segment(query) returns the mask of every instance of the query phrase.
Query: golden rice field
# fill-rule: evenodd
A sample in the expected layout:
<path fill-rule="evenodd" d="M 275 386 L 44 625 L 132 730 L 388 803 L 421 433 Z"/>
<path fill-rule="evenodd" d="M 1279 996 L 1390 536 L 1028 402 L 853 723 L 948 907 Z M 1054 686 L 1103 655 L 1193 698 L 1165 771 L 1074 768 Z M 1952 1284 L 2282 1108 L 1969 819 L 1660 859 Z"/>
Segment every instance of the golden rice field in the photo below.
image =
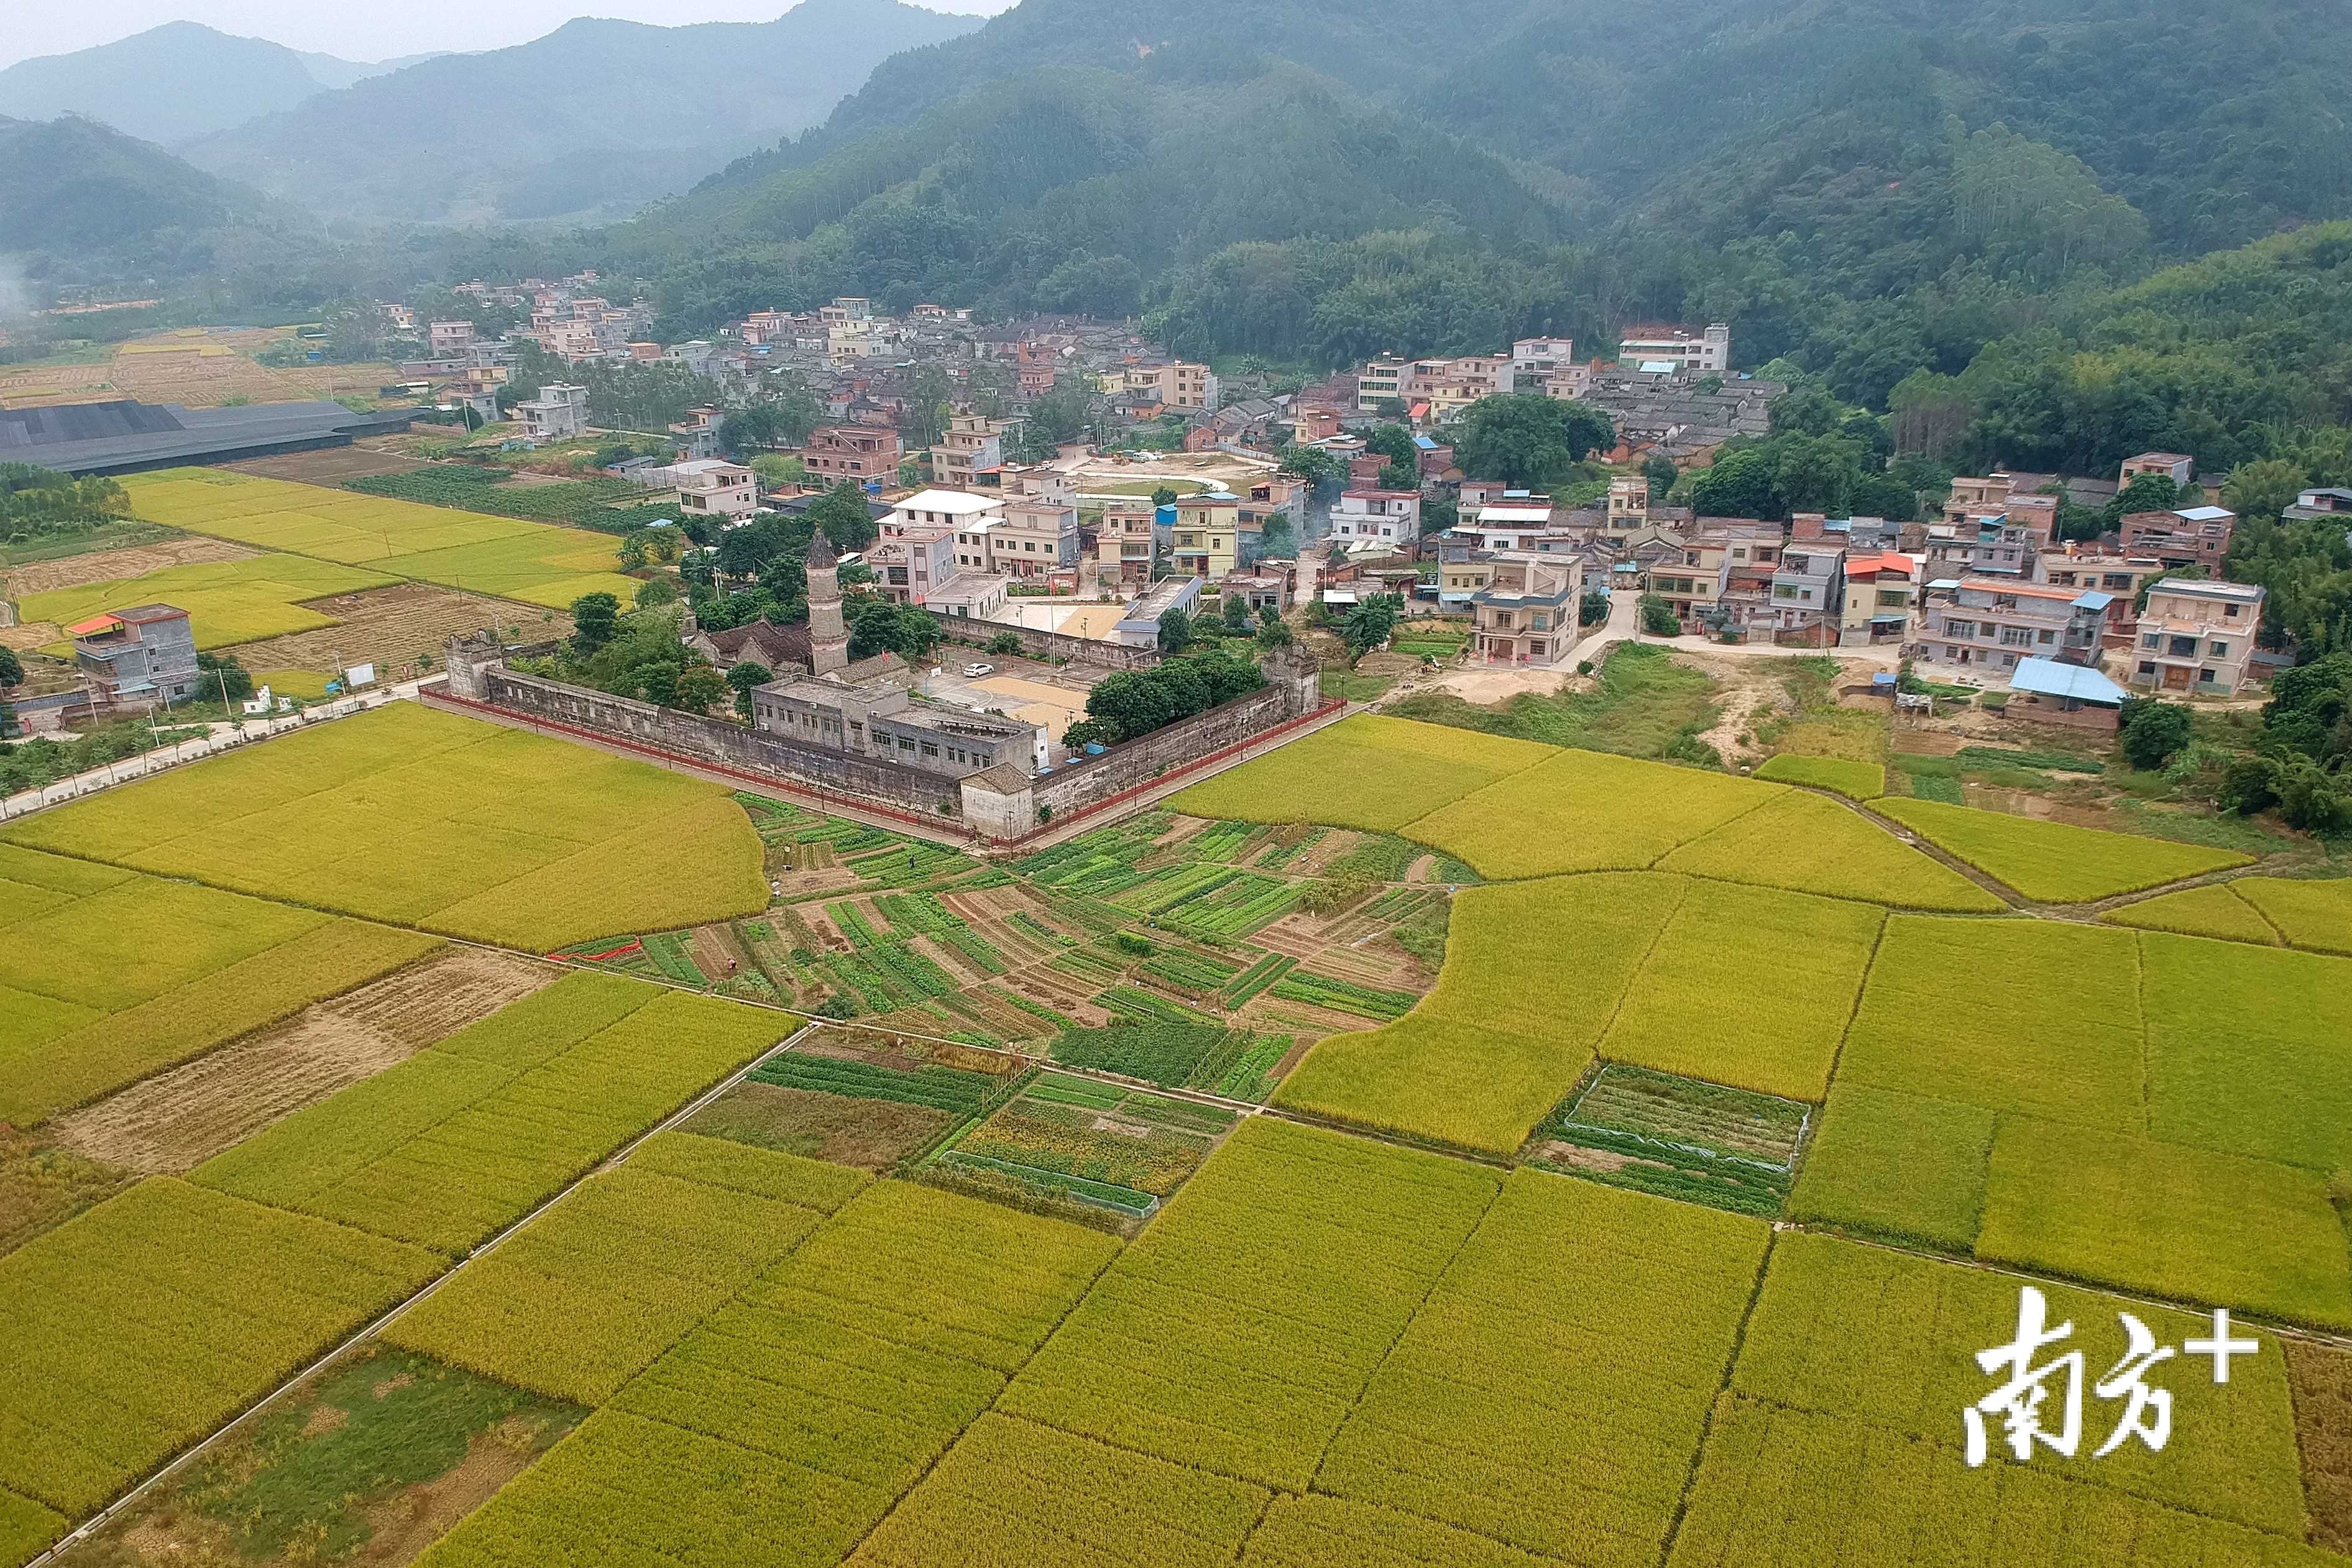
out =
<path fill-rule="evenodd" d="M 278 552 L 562 610 L 588 592 L 609 591 L 629 603 L 636 584 L 614 572 L 614 540 L 596 533 L 379 497 L 218 469 L 181 468 L 126 479 L 134 515 L 150 521 Z"/>
<path fill-rule="evenodd" d="M 764 1145 L 742 1118 L 637 1138 L 797 1027 L 792 1015 L 605 973 L 576 973 L 243 1140 L 182 1179 L 147 1179 L 0 1259 L 0 1564 L 19 1564 L 362 1320 L 438 1281 L 386 1333 L 409 1353 L 589 1411 L 399 1542 L 430 1568 L 774 1563 L 875 1567 L 1868 1568 L 1917 1563 L 1982 1568 L 2343 1568 L 2352 1517 L 2352 1353 L 2326 1335 L 2352 1333 L 2352 957 L 2327 955 L 2344 884 L 2252 877 L 2052 920 L 1992 893 L 1979 876 L 2039 904 L 2205 862 L 1960 820 L 1906 824 L 1971 869 L 1964 875 L 1836 797 L 1860 778 L 1751 782 L 1398 723 L 1351 720 L 1183 793 L 1179 810 L 1401 832 L 1490 877 L 1453 895 L 1436 987 L 1394 1022 L 1322 1039 L 1146 1222 L 1094 1225 L 934 1165 L 878 1176 Z M 87 1041 L 134 1017 L 142 1034 L 247 984 L 317 991 L 312 951 L 339 931 L 434 941 L 372 920 L 540 947 L 552 925 L 676 930 L 688 906 L 764 908 L 756 843 L 740 865 L 696 786 L 567 747 L 399 705 L 226 758 L 26 820 L 0 848 L 0 1020 L 47 1031 L 29 1061 L 104 1061 Z M 1990 1388 L 1976 1353 L 2009 1341 L 2030 1279 L 2085 1358 L 2084 1448 L 1969 1466 L 1961 1413 Z M 1801 1125 L 1770 1211 L 1729 1212 L 1699 1184 L 1632 1191 L 1677 1139 L 1713 1138 L 1768 1100 Z M 2121 1407 L 2086 1386 L 2126 1354 L 2125 1312 L 2172 1347 L 2210 1330 L 2218 1306 L 2252 1347 L 2221 1385 L 2188 1354 L 2149 1368 L 2169 1400 L 2170 1442 L 2090 1457 Z M 1573 1151 L 1538 1147 L 1591 1088 L 1622 1078 L 1687 1087 L 1688 1123 Z M 925 1103 L 939 1068 L 881 1046 L 811 1062 L 897 1105 Z M 468 1452 L 464 1433 L 414 1430 L 370 1458 L 379 1474 Z M 1079 959 L 1115 946 L 1034 887 Z M 1026 1087 L 1084 1106 L 1087 1070 L 1065 1063 Z M 91 1096 L 144 1058 L 18 1093 Z M 299 1474 L 252 1478 L 256 1529 Z M 432 859 L 434 837 L 463 833 L 474 854 Z"/>
<path fill-rule="evenodd" d="M 91 583 L 26 595 L 19 602 L 19 612 L 26 622 L 50 622 L 62 628 L 99 612 L 164 601 L 187 611 L 198 649 L 212 650 L 279 635 L 334 626 L 337 621 L 303 602 L 389 585 L 398 580 L 378 572 L 281 553 L 263 553 L 232 560 L 173 566 L 130 579 Z M 70 643 L 58 643 L 44 651 L 70 657 Z"/>
<path fill-rule="evenodd" d="M 541 952 L 605 935 L 685 927 L 756 912 L 768 903 L 760 843 L 748 820 L 722 789 L 625 758 L 402 702 L 188 766 L 26 819 L 0 833 L 0 840 L 231 891 Z"/>

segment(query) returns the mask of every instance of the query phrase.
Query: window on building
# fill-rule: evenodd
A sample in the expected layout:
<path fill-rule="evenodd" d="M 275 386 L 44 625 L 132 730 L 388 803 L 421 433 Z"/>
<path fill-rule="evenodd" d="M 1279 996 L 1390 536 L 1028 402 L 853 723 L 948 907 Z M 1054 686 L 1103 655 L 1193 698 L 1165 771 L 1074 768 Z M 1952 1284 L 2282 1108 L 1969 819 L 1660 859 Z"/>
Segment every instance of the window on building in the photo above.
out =
<path fill-rule="evenodd" d="M 2219 658 L 2226 658 L 2229 653 L 2229 645 L 2226 642 L 2215 641 L 2210 643 L 2210 655 Z"/>

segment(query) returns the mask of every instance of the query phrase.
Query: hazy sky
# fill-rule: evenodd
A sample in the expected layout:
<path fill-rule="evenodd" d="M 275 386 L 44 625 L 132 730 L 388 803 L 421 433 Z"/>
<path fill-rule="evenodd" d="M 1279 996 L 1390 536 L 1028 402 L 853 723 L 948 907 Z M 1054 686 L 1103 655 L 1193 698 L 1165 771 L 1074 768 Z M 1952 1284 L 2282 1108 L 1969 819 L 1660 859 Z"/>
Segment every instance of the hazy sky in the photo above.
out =
<path fill-rule="evenodd" d="M 699 21 L 766 21 L 791 8 L 793 0 L 500 0 L 493 5 L 422 5 L 411 0 L 93 0 L 78 5 L 47 0 L 0 0 L 0 68 L 26 57 L 68 52 L 119 39 L 173 20 L 197 21 L 224 32 L 268 39 L 299 49 L 366 62 L 436 50 L 478 50 L 520 43 L 543 35 L 576 16 L 591 15 L 671 26 Z M 991 16 L 1008 8 L 1014 0 L 909 0 L 938 11 Z"/>

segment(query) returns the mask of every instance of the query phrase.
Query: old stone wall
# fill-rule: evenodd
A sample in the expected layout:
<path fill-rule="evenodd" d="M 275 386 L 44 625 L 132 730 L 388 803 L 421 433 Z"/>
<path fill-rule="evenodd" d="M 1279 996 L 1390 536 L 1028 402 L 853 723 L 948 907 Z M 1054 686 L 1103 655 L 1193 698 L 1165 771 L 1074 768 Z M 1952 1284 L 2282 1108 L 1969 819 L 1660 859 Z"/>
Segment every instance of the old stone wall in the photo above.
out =
<path fill-rule="evenodd" d="M 1024 653 L 1030 657 L 1126 669 L 1150 668 L 1162 663 L 1163 656 L 1156 649 L 1136 648 L 1113 643 L 928 611 L 948 643 L 983 649 L 997 636 L 1009 633 L 1020 639 Z"/>
<path fill-rule="evenodd" d="M 515 673 L 497 664 L 476 665 L 461 678 L 457 661 L 452 658 L 451 694 L 525 716 L 570 727 L 692 760 L 716 763 L 932 816 L 961 813 L 959 781 L 874 758 L 854 757 L 728 723 Z"/>

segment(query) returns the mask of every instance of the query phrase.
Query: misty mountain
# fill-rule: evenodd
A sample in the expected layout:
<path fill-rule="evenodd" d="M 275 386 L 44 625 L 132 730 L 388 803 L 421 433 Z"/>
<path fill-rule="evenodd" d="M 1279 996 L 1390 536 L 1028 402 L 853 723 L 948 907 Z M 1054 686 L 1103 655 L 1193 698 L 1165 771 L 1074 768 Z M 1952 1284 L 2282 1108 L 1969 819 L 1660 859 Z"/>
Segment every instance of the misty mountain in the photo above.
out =
<path fill-rule="evenodd" d="M 199 24 L 175 21 L 116 42 L 68 54 L 25 60 L 0 71 L 0 114 L 22 120 L 47 120 L 70 113 L 99 120 L 129 135 L 169 146 L 295 105 L 313 96 L 398 68 L 404 60 L 364 65 L 319 54 L 303 54 L 264 40 L 227 35 Z"/>
<path fill-rule="evenodd" d="M 252 190 L 199 171 L 159 146 L 130 137 L 98 121 L 68 115 L 43 122 L 0 119 L 0 253 L 11 268 L 44 284 L 143 287 L 248 267 L 264 256 L 275 267 L 317 247 L 316 225 L 306 216 Z"/>
<path fill-rule="evenodd" d="M 580 18 L 531 43 L 484 53 L 439 57 L 309 99 L 194 142 L 185 152 L 199 166 L 335 217 L 446 223 L 622 216 L 666 193 L 685 189 L 736 154 L 818 122 L 887 55 L 955 37 L 978 26 L 977 18 L 940 15 L 891 0 L 805 0 L 773 22 L 659 27 L 621 21 Z"/>

